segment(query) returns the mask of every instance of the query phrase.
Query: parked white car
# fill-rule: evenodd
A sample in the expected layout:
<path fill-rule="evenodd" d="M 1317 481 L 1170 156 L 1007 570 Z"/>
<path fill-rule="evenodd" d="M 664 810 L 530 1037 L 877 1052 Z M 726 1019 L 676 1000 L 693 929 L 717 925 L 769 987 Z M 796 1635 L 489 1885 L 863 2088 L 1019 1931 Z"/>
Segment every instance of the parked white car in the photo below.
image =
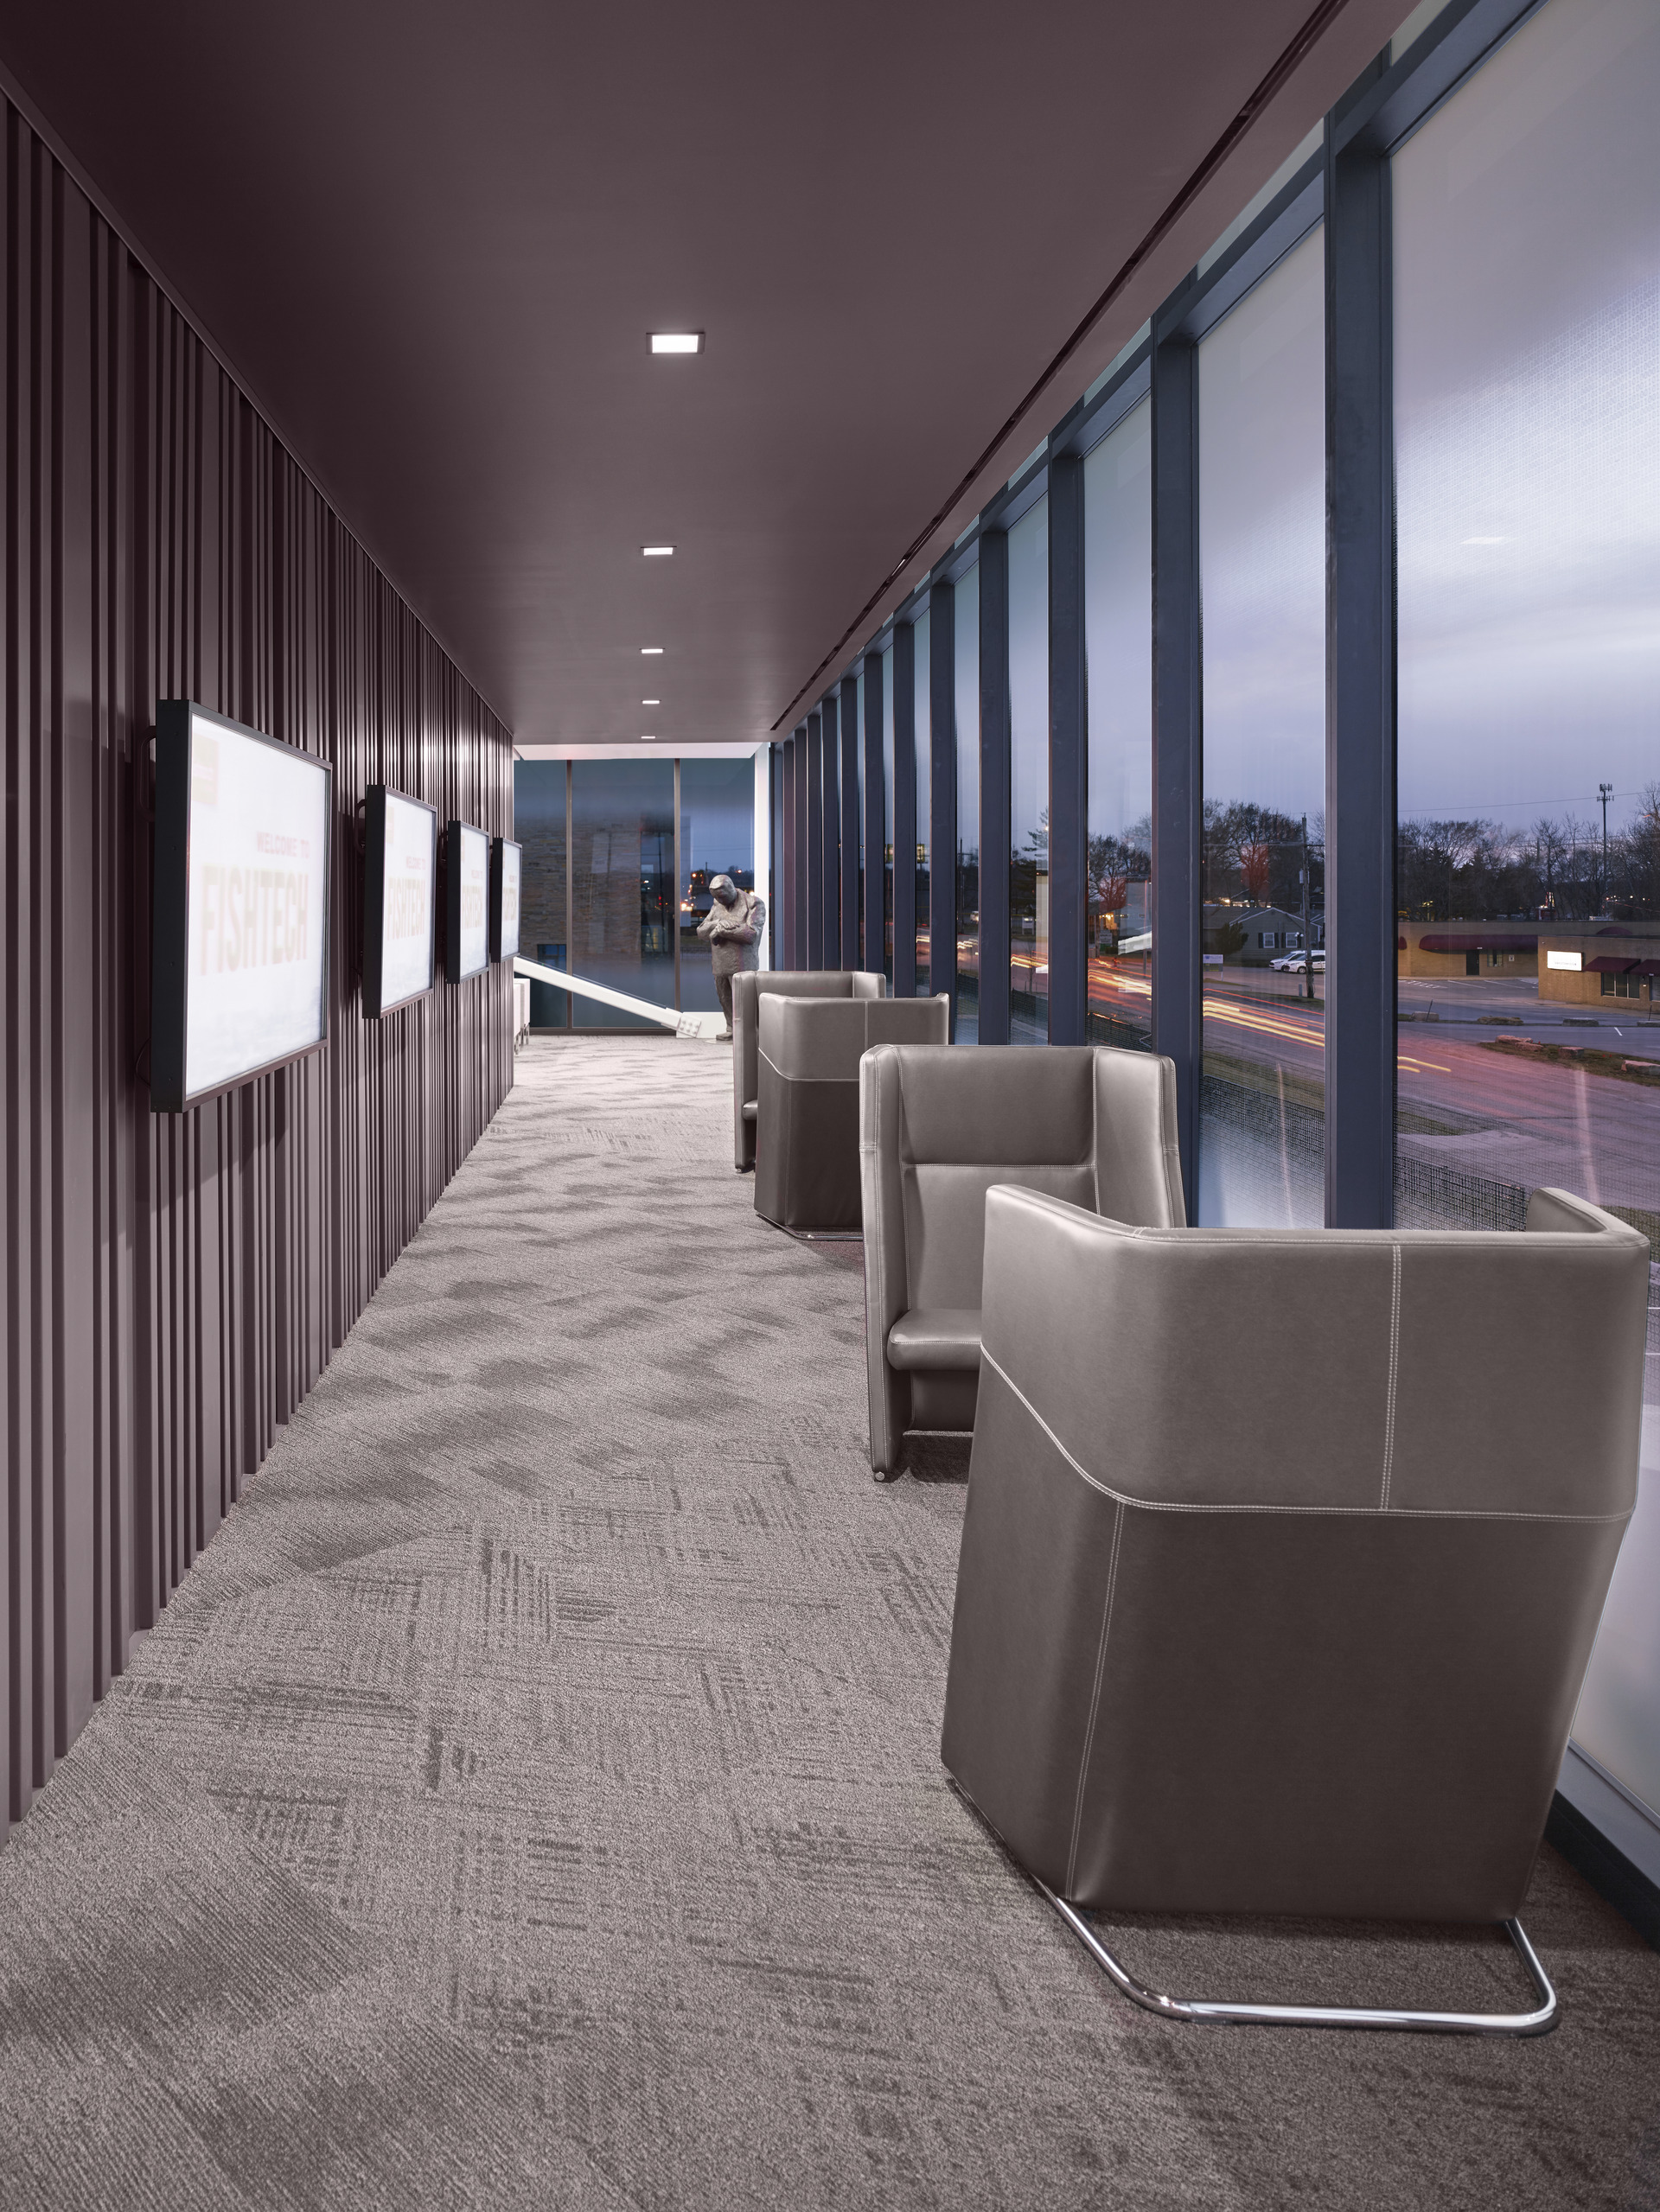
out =
<path fill-rule="evenodd" d="M 1299 974 L 1306 972 L 1311 956 L 1314 973 L 1324 973 L 1325 966 L 1325 953 L 1323 948 L 1315 948 L 1309 956 L 1300 949 L 1283 954 L 1270 962 L 1271 970 Z"/>

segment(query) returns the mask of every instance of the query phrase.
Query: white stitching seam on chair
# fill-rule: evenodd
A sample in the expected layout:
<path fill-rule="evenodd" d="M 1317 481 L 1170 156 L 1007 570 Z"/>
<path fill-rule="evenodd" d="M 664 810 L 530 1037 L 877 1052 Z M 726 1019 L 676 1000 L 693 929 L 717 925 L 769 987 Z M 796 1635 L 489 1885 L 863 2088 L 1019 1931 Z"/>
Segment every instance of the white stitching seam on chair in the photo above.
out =
<path fill-rule="evenodd" d="M 1380 1511 L 1389 1510 L 1395 1431 L 1399 1351 L 1402 1263 L 1401 1246 L 1397 1243 L 1392 1246 L 1393 1267 L 1391 1327 Z"/>
<path fill-rule="evenodd" d="M 1150 1512 L 1216 1515 L 1274 1514 L 1301 1517 L 1359 1518 L 1379 1517 L 1381 1509 L 1375 1506 L 1196 1503 L 1142 1498 L 1112 1488 L 1084 1468 L 981 1342 L 980 1361 L 998 1374 L 1076 1473 L 1093 1489 L 1115 1504 Z M 1389 1508 L 1390 1518 L 1606 1526 L 1630 1520 L 1633 1508 L 1602 1515 L 1427 1508 Z"/>
<path fill-rule="evenodd" d="M 1068 1895 L 1076 1888 L 1077 1858 L 1088 1774 L 1099 1708 L 1115 1590 L 1121 1536 L 1125 1518 L 1122 1504 L 1116 1509 L 1106 1597 L 1089 1711 L 1080 1761 L 1066 1882 Z"/>

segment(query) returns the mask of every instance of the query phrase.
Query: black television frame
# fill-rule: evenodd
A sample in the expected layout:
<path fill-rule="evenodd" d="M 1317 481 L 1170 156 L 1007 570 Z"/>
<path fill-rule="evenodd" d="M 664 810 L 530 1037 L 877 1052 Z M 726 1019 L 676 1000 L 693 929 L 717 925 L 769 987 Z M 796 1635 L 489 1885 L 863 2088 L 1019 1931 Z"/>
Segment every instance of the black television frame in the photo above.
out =
<path fill-rule="evenodd" d="M 335 828 L 334 767 L 322 758 L 188 699 L 158 701 L 156 718 L 151 920 L 150 1081 L 152 1113 L 185 1112 L 324 1049 L 329 1042 L 332 950 L 332 905 Z M 192 733 L 195 717 L 308 762 L 326 778 L 319 1028 L 317 1039 L 193 1094 L 186 1090 L 189 966 L 188 925 L 190 810 L 193 779 Z"/>
<path fill-rule="evenodd" d="M 501 940 L 502 908 L 504 890 L 505 851 L 509 845 L 519 857 L 519 876 L 520 913 L 522 918 L 522 847 L 517 841 L 500 836 L 492 838 L 490 845 L 488 890 L 488 945 L 489 962 L 495 964 L 506 958 L 517 959 L 519 950 L 517 937 L 511 953 L 503 952 Z"/>
<path fill-rule="evenodd" d="M 379 1019 L 431 993 L 437 983 L 438 819 L 436 807 L 410 794 L 380 782 L 367 787 L 365 811 L 365 862 L 362 924 L 361 984 L 364 1018 Z M 429 948 L 428 982 L 419 989 L 389 1003 L 383 999 L 385 892 L 386 809 L 388 797 L 422 810 L 429 815 L 431 838 L 432 908 Z M 380 928 L 372 930 L 372 919 L 378 917 Z"/>
<path fill-rule="evenodd" d="M 490 965 L 488 916 L 490 835 L 480 826 L 452 817 L 446 826 L 444 900 L 445 915 L 445 980 L 453 986 L 486 972 Z M 484 838 L 486 845 L 486 938 L 484 959 L 475 968 L 463 970 L 461 965 L 461 840 L 465 831 Z"/>

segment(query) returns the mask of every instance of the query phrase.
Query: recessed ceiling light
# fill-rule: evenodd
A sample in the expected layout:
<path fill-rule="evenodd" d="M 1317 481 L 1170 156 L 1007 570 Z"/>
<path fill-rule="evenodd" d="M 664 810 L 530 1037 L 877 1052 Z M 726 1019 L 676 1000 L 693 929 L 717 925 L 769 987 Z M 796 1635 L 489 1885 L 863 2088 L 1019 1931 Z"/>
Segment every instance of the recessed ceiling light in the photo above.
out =
<path fill-rule="evenodd" d="M 657 647 L 641 647 L 642 655 L 649 656 L 658 656 L 663 653 L 664 648 Z"/>
<path fill-rule="evenodd" d="M 662 704 L 660 698 L 645 698 L 640 703 L 649 707 L 654 707 Z"/>
<path fill-rule="evenodd" d="M 656 742 L 655 734 L 642 734 L 639 742 Z"/>
<path fill-rule="evenodd" d="M 641 549 L 643 556 L 648 558 L 661 558 L 672 556 L 676 549 L 671 545 L 645 545 Z"/>
<path fill-rule="evenodd" d="M 700 332 L 653 332 L 649 334 L 649 345 L 652 354 L 699 354 L 704 348 L 704 333 Z"/>

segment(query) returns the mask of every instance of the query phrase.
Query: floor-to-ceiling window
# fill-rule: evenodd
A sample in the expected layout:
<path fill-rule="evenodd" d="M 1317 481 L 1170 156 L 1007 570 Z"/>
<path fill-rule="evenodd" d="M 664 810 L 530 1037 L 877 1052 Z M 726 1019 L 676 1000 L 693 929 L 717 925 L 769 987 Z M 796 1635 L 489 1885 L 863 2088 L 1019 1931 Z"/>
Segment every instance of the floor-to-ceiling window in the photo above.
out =
<path fill-rule="evenodd" d="M 891 642 L 882 653 L 882 711 L 881 731 L 884 791 L 884 885 L 883 905 L 884 927 L 883 971 L 891 986 L 893 978 L 895 737 L 893 686 L 893 649 Z"/>
<path fill-rule="evenodd" d="M 1038 500 L 1008 532 L 1008 604 L 1011 735 L 1011 851 L 1009 855 L 1011 1041 L 1017 1043 L 1044 1043 L 1049 1035 L 1049 642 L 1048 505 L 1046 498 Z"/>
<path fill-rule="evenodd" d="M 711 883 L 717 875 L 727 875 L 742 890 L 754 890 L 755 769 L 750 758 L 686 757 L 680 762 L 680 831 L 681 870 L 680 918 L 681 967 L 680 1006 L 689 1010 L 713 1010 L 718 1004 L 713 979 L 711 943 L 696 934 L 712 907 Z"/>
<path fill-rule="evenodd" d="M 1398 567 L 1398 1220 L 1408 1226 L 1517 1227 L 1530 1189 L 1558 1184 L 1610 1208 L 1645 1231 L 1660 1259 L 1660 13 L 1646 0 L 1551 0 L 1398 150 L 1392 165 Z M 1574 1731 L 1575 1742 L 1628 1790 L 1660 1811 L 1660 1289 L 1651 1293 L 1640 1502 L 1623 1548 Z"/>
<path fill-rule="evenodd" d="M 916 987 L 917 995 L 929 995 L 934 989 L 930 960 L 931 741 L 930 617 L 924 609 L 913 625 L 913 702 L 916 821 Z"/>
<path fill-rule="evenodd" d="M 672 759 L 573 761 L 571 790 L 572 830 L 571 863 L 572 921 L 570 967 L 590 979 L 661 1005 L 674 1004 L 674 919 L 675 912 L 674 768 Z M 651 1029 L 643 1018 L 589 999 L 577 1015 L 579 1027 Z"/>
<path fill-rule="evenodd" d="M 567 916 L 567 767 L 564 761 L 533 761 L 514 764 L 514 836 L 521 847 L 521 909 L 520 941 L 525 958 L 541 966 L 568 971 Z M 552 985 L 533 980 L 531 986 L 531 1024 L 539 1029 L 565 1028 L 570 1023 L 570 994 Z"/>
<path fill-rule="evenodd" d="M 1323 233 L 1318 229 L 1288 254 L 1203 339 L 1199 349 L 1199 502 L 1204 717 L 1203 884 L 1204 1031 L 1198 1216 L 1204 1223 L 1318 1224 L 1324 1221 L 1324 977 L 1322 864 L 1325 762 L 1325 500 Z"/>
<path fill-rule="evenodd" d="M 956 823 L 956 959 L 958 1004 L 955 1041 L 966 1044 L 978 1042 L 980 928 L 980 732 L 979 568 L 977 564 L 956 582 L 954 595 L 954 708 L 957 784 Z"/>
<path fill-rule="evenodd" d="M 1152 672 L 1152 600 L 1151 402 L 1144 398 L 1089 453 L 1084 463 L 1086 647 L 1088 660 L 1088 744 L 1087 1037 L 1090 1042 L 1146 1048 L 1152 1029 L 1151 942 Z"/>

